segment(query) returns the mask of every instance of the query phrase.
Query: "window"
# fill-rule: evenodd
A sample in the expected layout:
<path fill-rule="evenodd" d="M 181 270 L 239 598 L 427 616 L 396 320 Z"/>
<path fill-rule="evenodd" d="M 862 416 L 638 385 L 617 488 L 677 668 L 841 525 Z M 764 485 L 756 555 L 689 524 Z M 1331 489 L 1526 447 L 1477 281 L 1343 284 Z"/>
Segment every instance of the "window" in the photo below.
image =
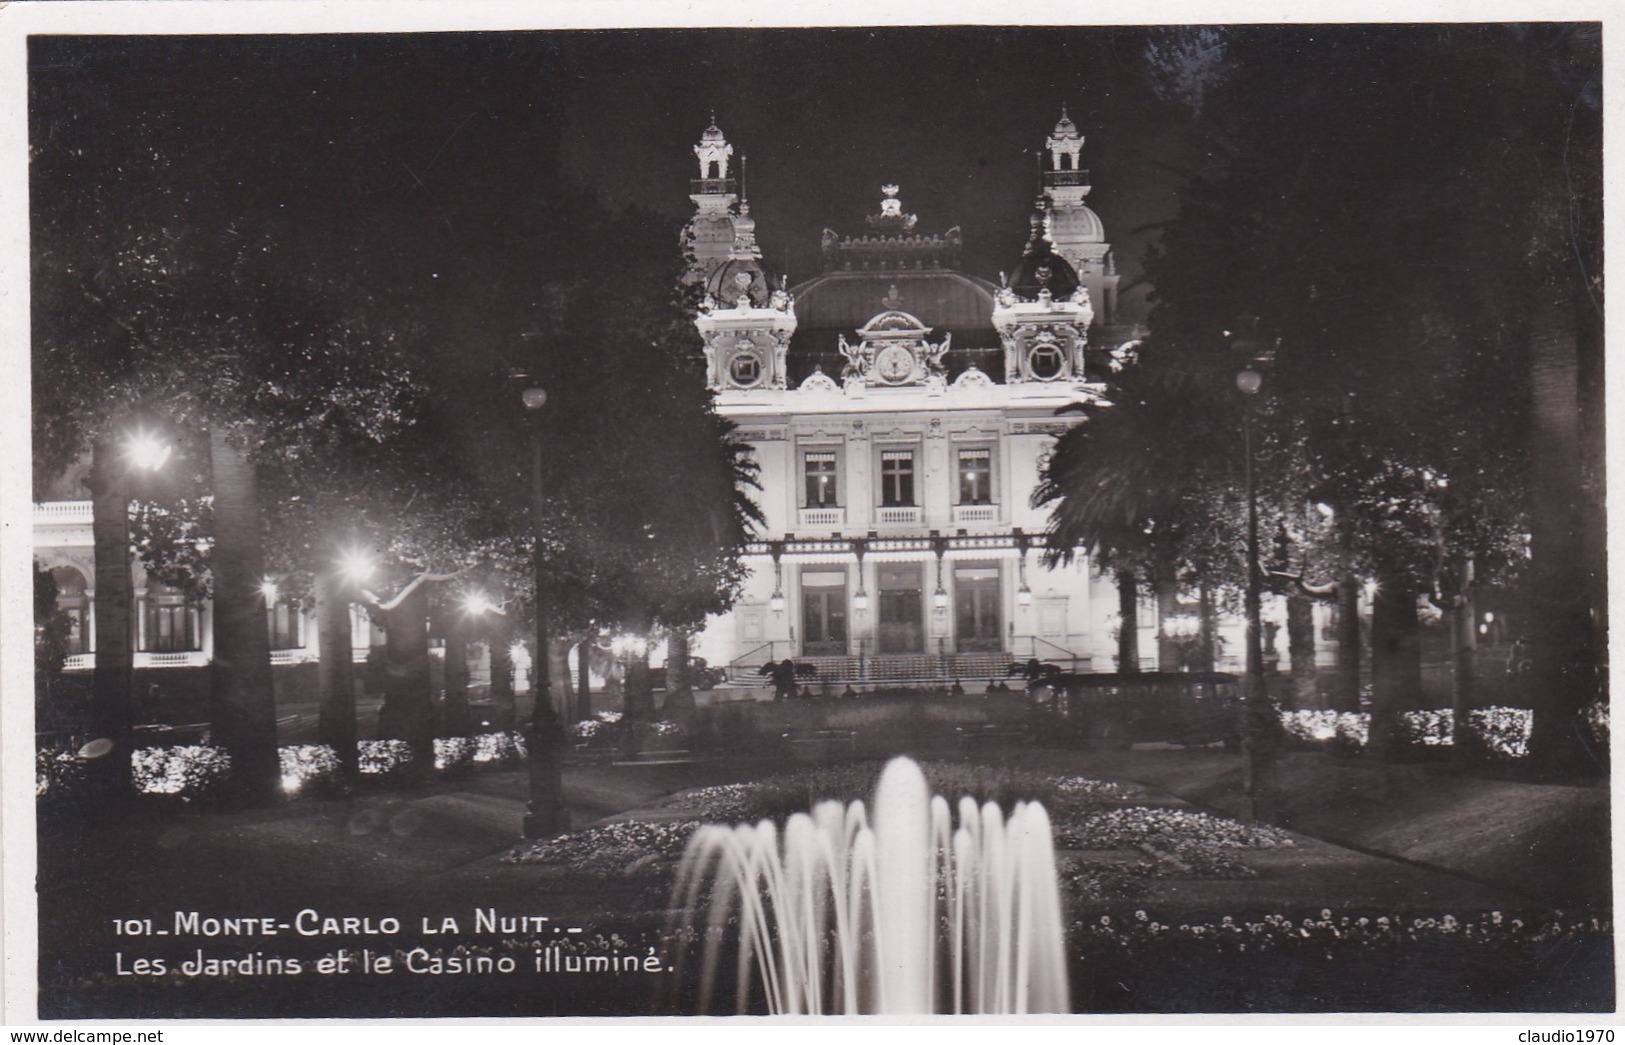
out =
<path fill-rule="evenodd" d="M 910 450 L 882 451 L 881 485 L 881 506 L 911 506 L 915 505 L 914 480 L 914 453 Z"/>
<path fill-rule="evenodd" d="M 807 451 L 804 456 L 805 482 L 805 506 L 810 507 L 835 507 L 839 504 L 837 490 L 836 474 L 837 464 L 835 451 Z"/>
<path fill-rule="evenodd" d="M 57 609 L 67 617 L 69 623 L 66 650 L 69 655 L 91 652 L 89 623 L 91 603 L 86 594 L 87 585 L 83 574 L 76 568 L 69 566 L 53 568 L 50 573 L 57 585 Z"/>
<path fill-rule="evenodd" d="M 954 593 L 957 649 L 962 652 L 977 651 L 996 651 L 1001 648 L 1000 571 L 996 564 L 956 564 L 954 570 Z"/>
<path fill-rule="evenodd" d="M 959 503 L 971 505 L 983 505 L 992 503 L 991 451 L 987 448 L 968 448 L 958 451 Z"/>
<path fill-rule="evenodd" d="M 804 654 L 845 654 L 847 650 L 847 577 L 844 570 L 806 570 L 801 575 L 803 647 Z"/>
<path fill-rule="evenodd" d="M 182 590 L 154 582 L 149 582 L 149 590 L 145 602 L 145 630 L 142 648 L 144 652 L 180 652 L 200 649 L 198 611 Z"/>
<path fill-rule="evenodd" d="M 273 650 L 299 649 L 304 647 L 302 620 L 299 602 L 280 598 L 274 605 L 267 608 L 267 617 L 270 645 Z"/>

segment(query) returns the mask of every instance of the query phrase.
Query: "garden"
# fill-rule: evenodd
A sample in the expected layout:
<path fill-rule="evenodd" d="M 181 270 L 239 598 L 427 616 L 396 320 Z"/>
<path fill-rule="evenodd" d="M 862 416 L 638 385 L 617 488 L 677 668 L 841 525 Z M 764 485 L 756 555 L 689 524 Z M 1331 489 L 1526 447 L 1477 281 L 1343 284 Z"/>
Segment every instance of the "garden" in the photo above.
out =
<path fill-rule="evenodd" d="M 1601 1011 L 1613 1006 L 1611 910 L 1544 904 L 1437 875 L 1445 891 L 1412 892 L 1400 864 L 1338 849 L 1302 835 L 1217 814 L 1139 785 L 1056 769 L 1060 753 L 1024 751 L 920 761 L 931 792 L 1011 809 L 1024 800 L 1042 802 L 1053 826 L 1071 1007 L 1075 1012 L 1454 1011 Z M 59 1015 L 159 1005 L 179 1015 L 274 1015 L 289 1003 L 306 1015 L 545 1015 L 691 1012 L 696 955 L 709 936 L 704 916 L 673 907 L 675 876 L 690 840 L 704 824 L 784 823 L 821 800 L 871 800 L 883 761 L 856 759 L 790 767 L 764 760 L 726 772 L 705 761 L 664 769 L 677 788 L 559 837 L 522 843 L 469 866 L 467 878 L 437 879 L 414 892 L 350 877 L 343 894 L 354 909 L 399 914 L 406 925 L 455 907 L 446 897 L 546 914 L 581 934 L 520 931 L 436 938 L 408 932 L 378 943 L 399 962 L 513 959 L 524 974 L 373 978 L 362 992 L 344 978 L 229 974 L 204 981 L 175 971 L 137 983 L 108 973 L 98 947 L 41 980 Z M 213 816 L 194 816 L 225 771 L 210 748 L 145 751 L 138 759 L 147 801 L 185 813 L 155 835 L 203 830 Z M 284 748 L 287 812 L 265 814 L 281 825 L 302 805 L 350 835 L 330 748 Z M 518 764 L 523 738 L 496 734 L 436 745 L 440 777 Z M 390 744 L 368 744 L 354 794 L 390 802 L 405 755 Z M 531 972 L 531 962 L 646 961 L 663 962 L 662 975 L 611 969 L 546 980 Z M 335 949 L 333 940 L 278 940 L 277 953 L 314 962 Z M 48 793 L 70 774 L 55 768 L 42 771 Z M 476 791 L 509 785 L 475 775 L 465 777 Z M 765 997 L 753 990 L 746 1011 L 767 1012 Z M 579 769 L 624 779 L 625 766 Z M 730 990 L 707 1011 L 734 1012 Z M 319 895 L 336 904 L 337 893 L 297 891 L 290 898 Z M 617 721 L 588 731 L 613 738 Z M 409 838 L 400 838 L 402 852 L 419 852 Z M 1327 854 L 1361 862 L 1333 866 Z"/>
<path fill-rule="evenodd" d="M 995 803 L 1007 811 L 1019 800 L 1040 800 L 1051 813 L 1067 926 L 1073 1006 L 1078 1012 L 1396 1011 L 1584 1010 L 1611 1007 L 1612 924 L 1605 913 L 1536 909 L 1372 907 L 1300 902 L 1298 889 L 1282 886 L 1279 862 L 1266 858 L 1299 845 L 1292 833 L 1191 809 L 1133 785 L 1006 766 L 932 760 L 922 765 L 933 792 Z M 853 801 L 871 796 L 882 762 L 859 761 L 782 771 L 752 781 L 700 788 L 673 795 L 652 810 L 549 840 L 523 844 L 504 855 L 507 862 L 624 889 L 644 908 L 643 933 L 659 935 L 661 948 L 693 949 L 701 918 L 668 910 L 673 877 L 691 837 L 704 823 L 783 822 L 819 800 Z M 1218 907 L 1203 900 L 1204 885 L 1253 881 L 1247 901 Z"/>

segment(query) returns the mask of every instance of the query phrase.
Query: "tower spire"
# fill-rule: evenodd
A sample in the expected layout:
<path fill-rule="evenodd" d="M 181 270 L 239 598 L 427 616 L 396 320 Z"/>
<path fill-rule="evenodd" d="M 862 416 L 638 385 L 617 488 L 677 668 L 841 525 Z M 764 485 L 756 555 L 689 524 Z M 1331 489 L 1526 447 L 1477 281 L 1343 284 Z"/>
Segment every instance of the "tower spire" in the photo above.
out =
<path fill-rule="evenodd" d="M 1069 115 L 1069 107 L 1063 102 L 1060 115 L 1040 153 L 1042 192 L 1039 205 L 1044 217 L 1045 237 L 1055 253 L 1071 264 L 1096 307 L 1095 314 L 1104 324 L 1115 322 L 1117 276 L 1101 220 L 1085 202 L 1091 190 L 1089 172 L 1081 167 L 1081 153 L 1085 138 Z"/>

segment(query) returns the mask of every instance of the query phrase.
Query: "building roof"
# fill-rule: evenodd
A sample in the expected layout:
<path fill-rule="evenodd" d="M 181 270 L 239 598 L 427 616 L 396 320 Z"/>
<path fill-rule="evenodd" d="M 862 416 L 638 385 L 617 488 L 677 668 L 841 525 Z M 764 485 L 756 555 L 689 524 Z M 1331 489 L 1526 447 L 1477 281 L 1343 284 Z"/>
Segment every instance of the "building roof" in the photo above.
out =
<path fill-rule="evenodd" d="M 799 330 L 855 332 L 882 311 L 902 309 L 936 330 L 990 329 L 996 286 L 988 281 L 951 270 L 918 271 L 839 271 L 822 274 L 793 288 Z"/>

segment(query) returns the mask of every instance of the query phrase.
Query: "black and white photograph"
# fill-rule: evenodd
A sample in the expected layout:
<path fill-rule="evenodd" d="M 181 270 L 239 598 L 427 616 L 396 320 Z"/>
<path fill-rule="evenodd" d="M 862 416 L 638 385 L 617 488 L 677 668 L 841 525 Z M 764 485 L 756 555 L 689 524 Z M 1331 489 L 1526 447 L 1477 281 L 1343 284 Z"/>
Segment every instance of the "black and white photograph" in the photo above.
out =
<path fill-rule="evenodd" d="M 6 547 L 7 1022 L 554 1017 L 1041 1017 L 1562 1014 L 1570 1030 L 1611 1022 L 1617 1004 L 1612 908 L 1603 249 L 1603 22 L 1566 20 L 1009 25 L 950 25 L 499 25 L 393 31 L 338 23 L 42 28 L 8 38 L 25 60 L 26 126 L 9 294 Z"/>

